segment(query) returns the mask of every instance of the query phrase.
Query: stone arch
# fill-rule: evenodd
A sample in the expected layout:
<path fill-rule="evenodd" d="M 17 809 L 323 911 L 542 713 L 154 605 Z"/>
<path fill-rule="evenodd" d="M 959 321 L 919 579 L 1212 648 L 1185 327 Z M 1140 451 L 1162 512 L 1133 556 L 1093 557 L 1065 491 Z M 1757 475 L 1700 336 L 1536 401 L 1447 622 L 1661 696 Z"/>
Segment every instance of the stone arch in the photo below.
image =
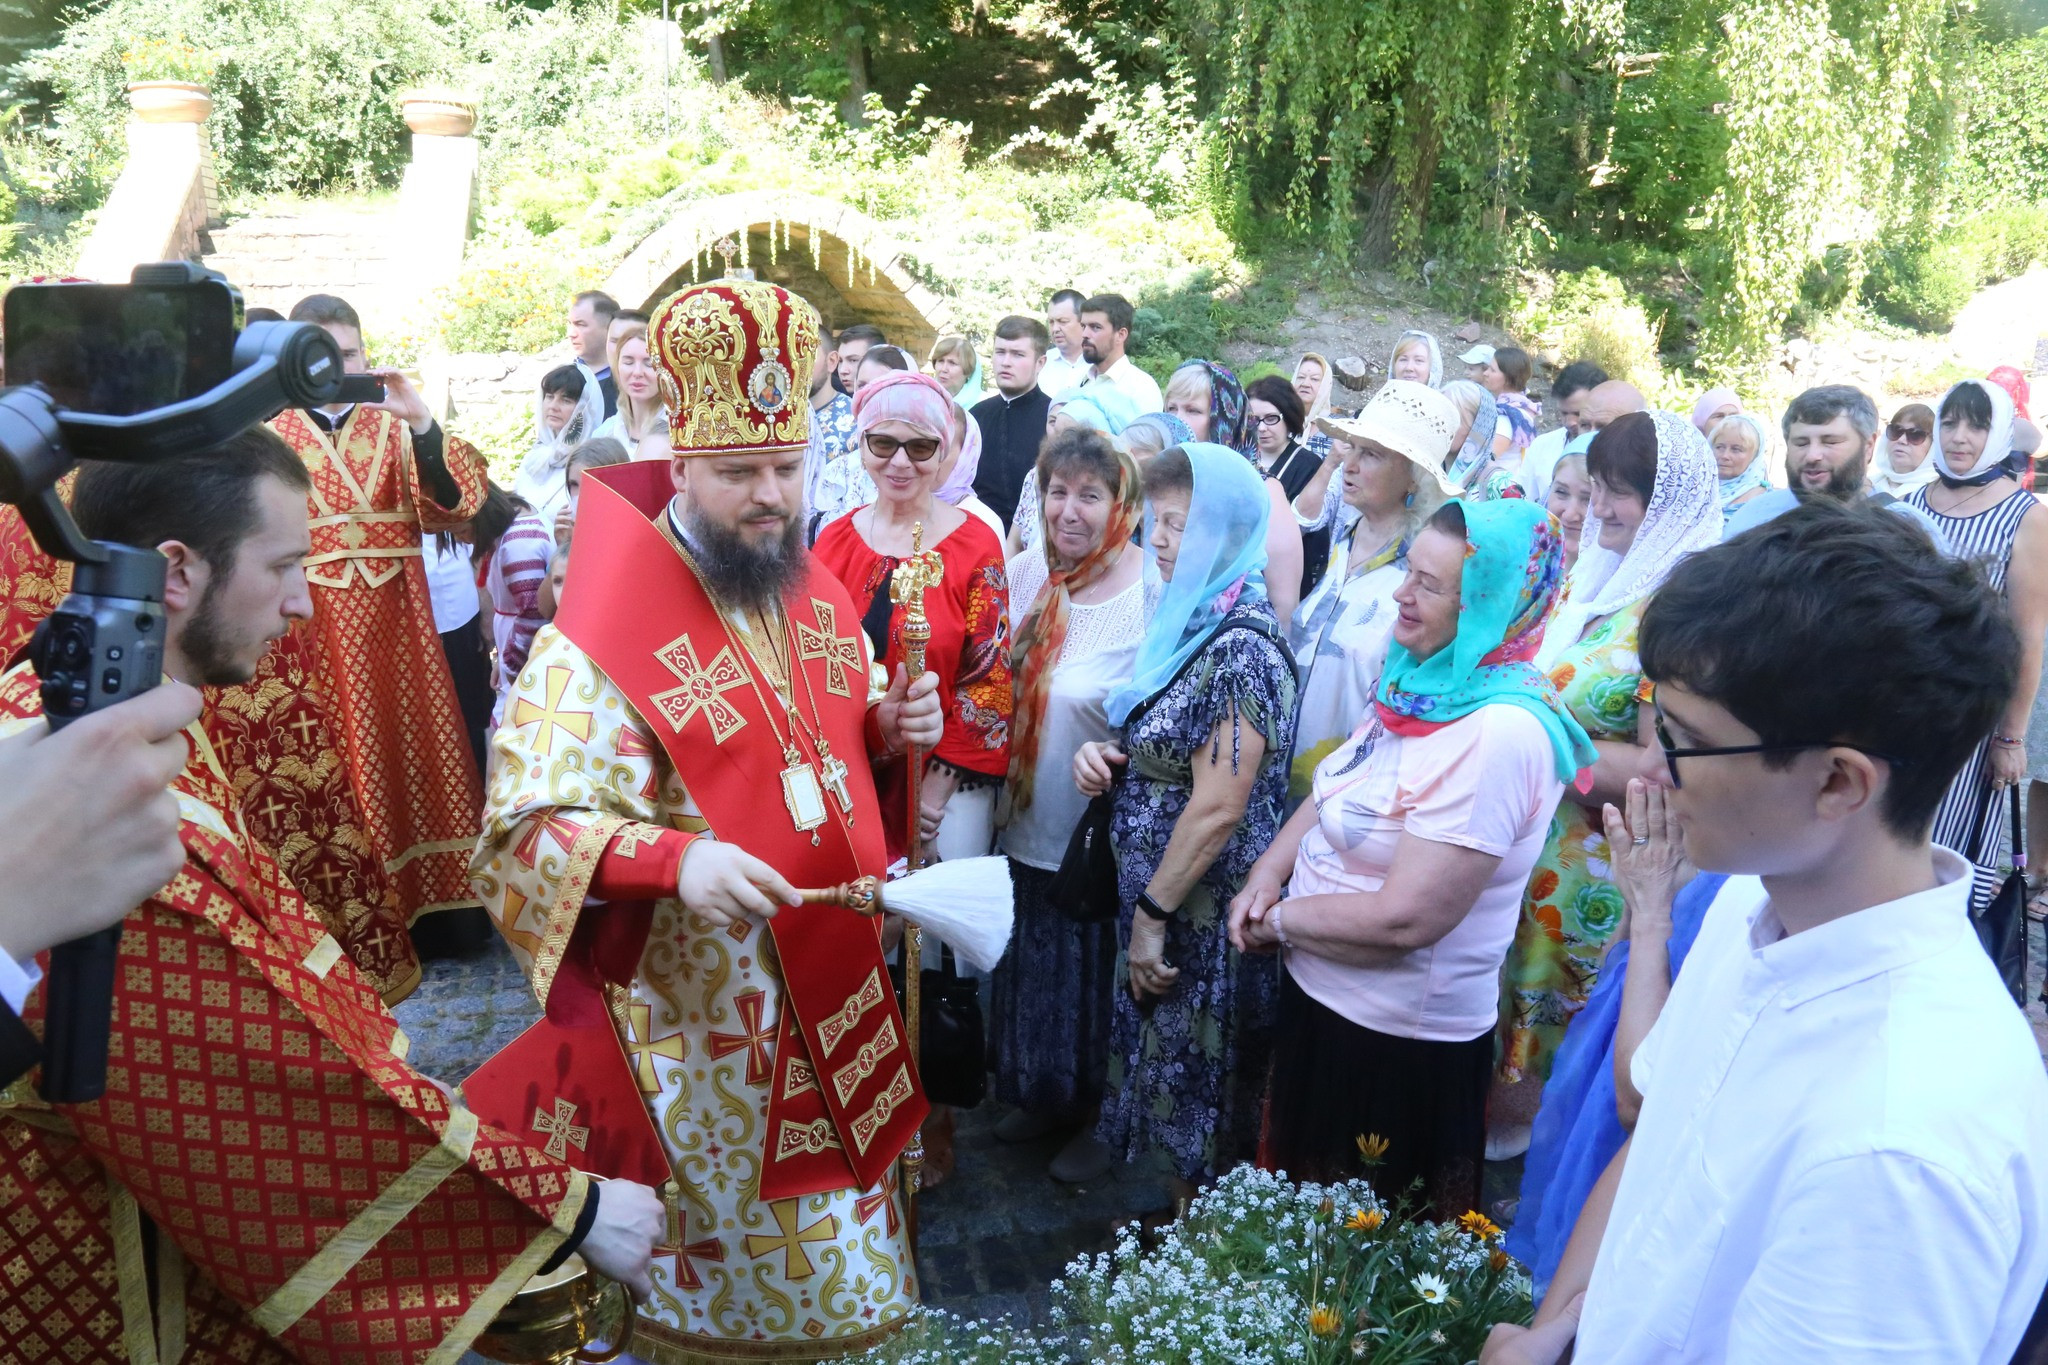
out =
<path fill-rule="evenodd" d="M 879 223 L 851 206 L 806 193 L 789 191 L 750 191 L 677 204 L 668 220 L 635 248 L 606 281 L 603 289 L 626 306 L 652 310 L 664 297 L 690 282 L 717 277 L 724 265 L 712 248 L 728 237 L 745 243 L 742 264 L 760 278 L 780 284 L 812 302 L 835 331 L 859 321 L 875 324 L 922 363 L 940 334 L 958 329 L 947 303 L 913 278 L 903 264 L 903 248 Z"/>

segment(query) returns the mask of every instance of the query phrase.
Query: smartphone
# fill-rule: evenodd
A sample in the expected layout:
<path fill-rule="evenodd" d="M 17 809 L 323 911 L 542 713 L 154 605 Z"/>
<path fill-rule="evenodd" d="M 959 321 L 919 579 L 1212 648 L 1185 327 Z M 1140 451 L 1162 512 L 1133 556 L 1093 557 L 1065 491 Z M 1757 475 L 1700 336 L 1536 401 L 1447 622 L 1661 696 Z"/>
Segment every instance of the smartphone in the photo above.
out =
<path fill-rule="evenodd" d="M 342 404 L 379 403 L 386 399 L 386 388 L 382 380 L 370 375 L 345 375 L 335 402 Z"/>
<path fill-rule="evenodd" d="M 129 415 L 154 410 L 204 393 L 228 379 L 233 371 L 233 349 L 242 324 L 240 294 L 223 281 L 193 272 L 187 279 L 116 285 L 84 283 L 30 284 L 8 290 L 0 320 L 5 330 L 4 363 L 7 384 L 41 383 L 63 409 L 112 415 Z"/>

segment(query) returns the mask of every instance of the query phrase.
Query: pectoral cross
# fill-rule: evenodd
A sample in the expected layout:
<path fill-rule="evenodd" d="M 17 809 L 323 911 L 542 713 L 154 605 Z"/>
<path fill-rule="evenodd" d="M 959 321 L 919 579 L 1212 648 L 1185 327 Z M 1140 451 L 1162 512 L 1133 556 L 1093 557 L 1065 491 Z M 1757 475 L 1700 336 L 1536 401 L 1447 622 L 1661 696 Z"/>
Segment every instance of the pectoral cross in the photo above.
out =
<path fill-rule="evenodd" d="M 846 764 L 821 744 L 821 761 L 820 769 L 823 782 L 848 818 L 848 825 L 852 823 L 852 802 L 847 782 L 849 771 Z"/>

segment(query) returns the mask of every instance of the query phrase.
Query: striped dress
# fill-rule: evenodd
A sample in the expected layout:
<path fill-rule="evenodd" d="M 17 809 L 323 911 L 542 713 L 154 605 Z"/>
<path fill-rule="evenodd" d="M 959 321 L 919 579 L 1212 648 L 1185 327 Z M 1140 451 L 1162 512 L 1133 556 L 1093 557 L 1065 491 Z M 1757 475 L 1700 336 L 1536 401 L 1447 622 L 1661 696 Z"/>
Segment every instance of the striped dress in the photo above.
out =
<path fill-rule="evenodd" d="M 1990 737 L 1986 736 L 1954 779 L 1937 812 L 1933 832 L 1933 842 L 1961 853 L 1975 865 L 1972 911 L 1986 906 L 1998 888 L 2005 821 L 1986 819 L 1994 796 L 1989 769 Z M 1994 591 L 2004 595 L 2015 541 L 2024 515 L 2037 504 L 2035 496 L 2021 489 L 1994 505 L 1966 517 L 1951 517 L 1934 510 L 1927 501 L 1927 486 L 1913 490 L 1906 503 L 1928 514 L 1941 529 L 1951 554 L 1980 565 Z"/>

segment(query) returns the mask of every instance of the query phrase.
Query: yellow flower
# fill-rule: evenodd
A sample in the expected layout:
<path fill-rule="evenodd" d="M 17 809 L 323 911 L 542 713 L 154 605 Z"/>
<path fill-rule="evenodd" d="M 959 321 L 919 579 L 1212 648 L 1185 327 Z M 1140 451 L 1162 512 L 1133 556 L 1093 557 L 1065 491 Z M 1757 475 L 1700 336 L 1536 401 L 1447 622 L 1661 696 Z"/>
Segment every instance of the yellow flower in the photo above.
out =
<path fill-rule="evenodd" d="M 1325 1305 L 1317 1303 L 1309 1315 L 1309 1328 L 1317 1336 L 1327 1337 L 1336 1335 L 1342 1325 L 1341 1314 Z"/>
<path fill-rule="evenodd" d="M 1379 1209 L 1369 1210 L 1361 1208 L 1354 1210 L 1344 1225 L 1349 1230 L 1369 1233 L 1378 1229 L 1384 1221 L 1384 1215 Z"/>
<path fill-rule="evenodd" d="M 1503 1250 L 1496 1248 L 1492 1253 L 1489 1259 L 1490 1268 L 1496 1273 L 1504 1271 L 1509 1267 L 1511 1257 Z"/>
<path fill-rule="evenodd" d="M 1468 1211 L 1457 1219 L 1457 1225 L 1461 1230 L 1489 1241 L 1500 1234 L 1501 1229 L 1486 1216 L 1476 1211 Z"/>
<path fill-rule="evenodd" d="M 1390 1145 L 1388 1140 L 1376 1134 L 1362 1134 L 1357 1136 L 1356 1143 L 1362 1162 L 1368 1166 L 1376 1166 L 1383 1161 Z"/>

